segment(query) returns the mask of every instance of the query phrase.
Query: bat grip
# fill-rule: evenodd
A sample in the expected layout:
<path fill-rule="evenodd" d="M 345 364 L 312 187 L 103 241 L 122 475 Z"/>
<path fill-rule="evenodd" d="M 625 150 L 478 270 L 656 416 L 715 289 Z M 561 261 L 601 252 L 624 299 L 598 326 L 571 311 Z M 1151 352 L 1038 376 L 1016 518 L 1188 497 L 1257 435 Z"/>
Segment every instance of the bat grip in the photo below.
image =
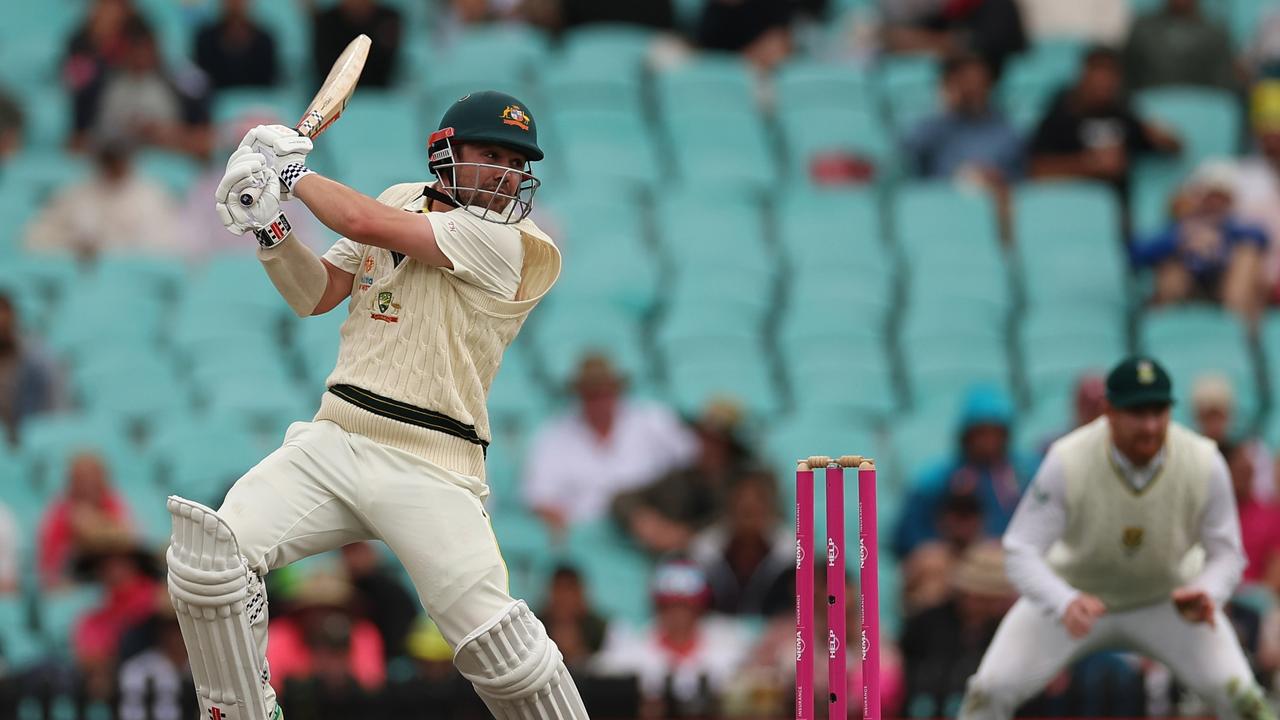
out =
<path fill-rule="evenodd" d="M 240 204 L 244 207 L 250 207 L 257 201 L 261 194 L 262 188 L 249 188 L 240 194 L 239 199 Z"/>

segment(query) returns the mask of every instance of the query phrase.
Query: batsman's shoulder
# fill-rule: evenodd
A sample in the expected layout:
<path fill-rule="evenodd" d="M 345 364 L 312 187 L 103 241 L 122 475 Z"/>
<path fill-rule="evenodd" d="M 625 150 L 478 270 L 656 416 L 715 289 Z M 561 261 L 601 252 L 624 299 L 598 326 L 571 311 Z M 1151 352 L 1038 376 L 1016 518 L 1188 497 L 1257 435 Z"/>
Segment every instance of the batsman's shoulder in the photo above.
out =
<path fill-rule="evenodd" d="M 423 189 L 428 183 L 424 181 L 401 183 L 393 185 L 382 191 L 376 198 L 378 202 L 402 209 L 412 201 L 422 196 Z"/>

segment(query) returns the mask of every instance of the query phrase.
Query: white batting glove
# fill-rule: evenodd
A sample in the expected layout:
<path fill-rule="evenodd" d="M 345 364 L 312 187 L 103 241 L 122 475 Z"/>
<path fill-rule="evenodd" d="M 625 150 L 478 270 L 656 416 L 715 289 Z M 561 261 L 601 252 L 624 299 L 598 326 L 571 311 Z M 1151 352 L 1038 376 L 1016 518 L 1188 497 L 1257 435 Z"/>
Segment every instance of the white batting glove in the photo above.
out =
<path fill-rule="evenodd" d="M 264 156 L 268 165 L 278 173 L 289 165 L 305 165 L 306 157 L 313 147 L 311 139 L 301 135 L 295 129 L 280 125 L 259 125 L 248 131 L 241 143 L 240 148 L 250 148 Z M 287 187 L 281 193 L 281 200 L 292 199 Z"/>
<path fill-rule="evenodd" d="M 242 234 L 248 231 L 266 227 L 277 221 L 280 211 L 280 180 L 261 155 L 253 152 L 242 153 L 238 151 L 233 157 L 215 193 L 216 209 L 226 229 L 233 234 Z M 257 188 L 261 190 L 259 197 L 252 205 L 245 207 L 240 202 L 240 195 L 250 188 Z"/>

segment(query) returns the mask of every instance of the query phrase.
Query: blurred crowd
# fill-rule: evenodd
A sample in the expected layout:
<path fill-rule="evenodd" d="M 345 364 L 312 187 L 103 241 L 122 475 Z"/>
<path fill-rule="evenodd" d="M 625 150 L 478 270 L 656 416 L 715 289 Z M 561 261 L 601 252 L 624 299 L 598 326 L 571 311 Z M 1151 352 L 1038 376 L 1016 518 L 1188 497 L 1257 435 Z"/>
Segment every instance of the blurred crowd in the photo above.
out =
<path fill-rule="evenodd" d="M 1266 14 L 1246 48 L 1237 48 L 1223 24 L 1197 0 L 1146 1 L 1141 11 L 1121 0 L 892 0 L 877 4 L 812 0 L 596 2 L 591 0 L 421 0 L 442 16 L 440 36 L 485 23 L 527 22 L 555 34 L 594 23 L 630 23 L 662 29 L 669 53 L 738 52 L 762 77 L 811 43 L 813 26 L 844 23 L 833 52 L 852 57 L 927 54 L 942 61 L 937 111 L 908 123 L 898 149 L 910 177 L 953 179 L 992 194 L 1009 241 L 1011 188 L 1032 179 L 1077 178 L 1106 183 L 1121 203 L 1128 258 L 1149 305 L 1213 302 L 1255 328 L 1280 296 L 1280 8 Z M 789 714 L 794 684 L 794 548 L 785 472 L 758 451 L 764 441 L 735 398 L 715 398 L 692 418 L 630 387 L 626 375 L 604 349 L 579 358 L 562 411 L 544 419 L 528 441 L 512 500 L 544 525 L 550 557 L 574 539 L 574 528 L 598 526 L 646 558 L 648 622 L 633 623 L 604 613 L 583 569 L 568 561 L 551 567 L 531 600 L 599 717 L 757 717 Z M 27 253 L 71 254 L 86 263 L 111 252 L 144 252 L 201 262 L 221 253 L 250 253 L 253 243 L 223 232 L 209 202 L 221 160 L 249 126 L 276 119 L 251 113 L 217 125 L 209 109 L 218 93 L 240 87 L 277 87 L 284 73 L 274 28 L 254 18 L 249 0 L 208 3 L 187 63 L 166 56 L 144 6 L 125 0 L 85 0 L 83 19 L 66 40 L 59 73 L 72 111 L 64 148 L 91 161 L 92 175 L 55 188 L 20 234 Z M 66 458 L 55 501 L 27 522 L 39 529 L 29 542 L 0 491 L 0 596 L 49 598 L 47 618 L 66 606 L 67 653 L 51 658 L 23 653 L 18 632 L 0 638 L 0 713 L 71 696 L 82 707 L 105 703 L 124 719 L 188 717 L 196 707 L 183 644 L 163 585 L 163 556 L 139 541 L 139 509 L 117 489 L 108 461 L 87 450 Z M 955 416 L 951 453 L 901 462 L 902 512 L 884 519 L 884 549 L 901 572 L 884 602 L 901 609 L 882 649 L 881 691 L 886 714 L 929 717 L 951 714 L 1015 592 L 1005 576 L 999 538 L 1052 437 L 1021 437 L 1014 401 L 1002 387 L 969 387 Z M 375 715 L 484 717 L 484 709 L 453 670 L 450 651 L 385 548 L 361 542 L 332 557 L 272 574 L 270 666 L 290 718 Z M 1231 470 L 1249 565 L 1229 613 L 1263 685 L 1280 693 L 1280 493 L 1274 472 L 1275 452 L 1240 417 L 1239 390 L 1228 377 L 1207 373 L 1194 382 L 1190 421 L 1219 444 Z M 1140 228 L 1131 215 L 1136 159 L 1182 153 L 1186 140 L 1134 107 L 1132 92 L 1164 86 L 1224 89 L 1246 112 L 1248 151 L 1206 161 L 1170 189 L 1160 228 Z M 1100 654 L 1076 664 L 1025 709 L 1030 715 L 1173 714 L 1199 711 L 1162 668 L 1123 654 Z M 399 5 L 370 0 L 340 0 L 306 7 L 310 21 L 309 83 L 318 82 L 345 44 L 359 32 L 375 38 L 361 86 L 387 87 L 408 69 L 411 45 Z M 60 358 L 46 347 L 40 327 L 22 327 L 12 298 L 0 291 L 0 425 L 15 446 L 28 419 L 72 406 Z M 1066 36 L 1090 43 L 1071 79 L 1025 127 L 1014 122 L 994 99 L 1012 59 L 1044 39 Z M 32 122 L 17 95 L 0 88 L 0 178 L 22 151 Z M 203 170 L 183 198 L 137 168 L 140 154 L 157 152 L 194 160 Z M 1080 376 L 1061 433 L 1099 417 L 1104 399 L 1100 376 Z M 815 182 L 864 180 L 854 164 L 813 164 Z M 851 655 L 850 714 L 861 714 L 858 663 Z M 849 587 L 848 627 L 858 628 L 857 586 Z M 27 544 L 33 545 L 34 576 L 20 571 Z M 814 692 L 827 695 L 821 673 Z"/>

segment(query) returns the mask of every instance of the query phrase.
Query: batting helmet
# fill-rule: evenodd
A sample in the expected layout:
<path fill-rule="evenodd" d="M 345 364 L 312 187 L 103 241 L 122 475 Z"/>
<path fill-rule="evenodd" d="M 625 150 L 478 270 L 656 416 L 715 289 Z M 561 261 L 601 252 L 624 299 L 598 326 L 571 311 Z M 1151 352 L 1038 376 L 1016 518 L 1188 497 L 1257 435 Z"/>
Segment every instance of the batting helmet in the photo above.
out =
<path fill-rule="evenodd" d="M 507 223 L 519 222 L 530 212 L 533 193 L 541 183 L 534 176 L 528 162 L 522 170 L 484 163 L 460 162 L 455 151 L 455 143 L 495 144 L 522 153 L 529 162 L 543 160 L 544 154 L 538 144 L 536 123 L 525 105 L 513 96 L 495 90 L 466 94 L 444 113 L 438 130 L 430 135 L 428 164 L 431 172 L 440 179 L 443 190 L 461 206 L 486 219 Z M 502 170 L 503 174 L 497 190 L 484 189 L 480 180 L 482 169 Z M 501 192 L 513 175 L 519 182 L 515 193 Z"/>

